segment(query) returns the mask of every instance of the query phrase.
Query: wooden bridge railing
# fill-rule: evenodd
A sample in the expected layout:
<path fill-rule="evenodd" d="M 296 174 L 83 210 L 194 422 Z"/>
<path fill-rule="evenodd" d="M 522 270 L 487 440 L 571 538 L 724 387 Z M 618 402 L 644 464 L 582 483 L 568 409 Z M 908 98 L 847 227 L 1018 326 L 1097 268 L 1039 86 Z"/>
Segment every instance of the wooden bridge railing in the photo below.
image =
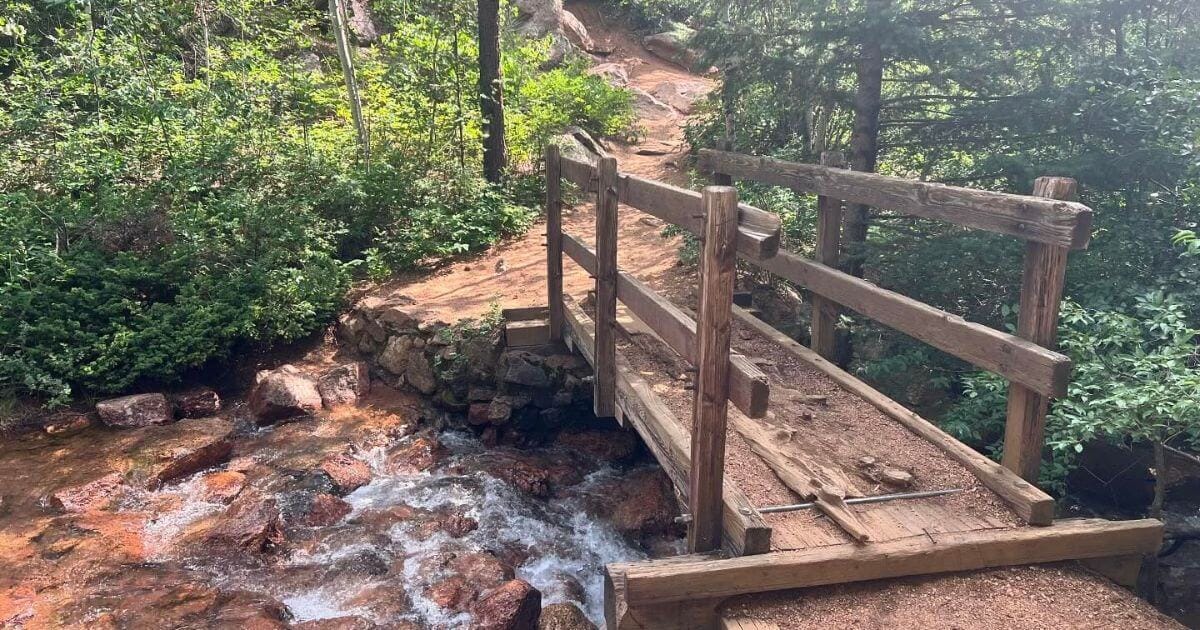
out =
<path fill-rule="evenodd" d="M 709 187 L 700 193 L 618 172 L 616 160 L 605 156 L 595 165 L 560 156 L 557 146 L 547 148 L 548 263 L 550 324 L 552 338 L 561 338 L 565 315 L 562 291 L 562 256 L 563 252 L 596 278 L 595 334 L 590 347 L 594 371 L 595 412 L 599 417 L 616 416 L 618 400 L 618 361 L 615 348 L 616 304 L 619 299 L 674 350 L 697 367 L 695 398 L 686 480 L 677 479 L 677 487 L 686 488 L 692 521 L 688 544 L 693 551 L 707 551 L 721 546 L 724 519 L 730 518 L 723 479 L 727 408 L 729 401 L 751 418 L 766 414 L 769 392 L 768 380 L 758 367 L 741 355 L 729 351 L 735 267 L 738 252 L 754 260 L 776 254 L 780 237 L 780 222 L 777 216 L 740 203 L 732 187 Z M 617 269 L 617 200 L 691 231 L 704 239 L 700 303 L 698 322 L 630 274 Z M 561 177 L 596 193 L 596 246 L 594 250 L 573 236 L 561 232 Z M 744 513 L 731 515 L 736 521 L 750 516 Z M 669 457 L 673 451 L 664 446 L 662 453 Z M 741 511 L 754 512 L 747 504 Z"/>
<path fill-rule="evenodd" d="M 1092 209 L 1074 202 L 1076 188 L 1073 179 L 1047 177 L 1038 179 L 1031 197 L 935 184 L 835 168 L 833 156 L 824 156 L 822 167 L 710 150 L 700 152 L 700 168 L 727 182 L 736 177 L 787 187 L 797 192 L 819 195 L 818 258 L 815 262 L 785 251 L 770 259 L 749 259 L 755 264 L 811 290 L 819 298 L 840 304 L 979 367 L 1001 375 L 1010 381 L 1003 465 L 1030 482 L 1036 482 L 1044 441 L 1044 428 L 1049 398 L 1065 394 L 1071 368 L 1070 358 L 1047 348 L 1054 345 L 1068 251 L 1086 248 L 1090 238 Z M 867 205 L 1021 238 L 1027 241 L 1017 336 L 976 324 L 836 270 L 842 201 Z M 813 317 L 813 347 L 824 357 L 833 358 L 831 328 L 837 311 L 820 304 Z"/>

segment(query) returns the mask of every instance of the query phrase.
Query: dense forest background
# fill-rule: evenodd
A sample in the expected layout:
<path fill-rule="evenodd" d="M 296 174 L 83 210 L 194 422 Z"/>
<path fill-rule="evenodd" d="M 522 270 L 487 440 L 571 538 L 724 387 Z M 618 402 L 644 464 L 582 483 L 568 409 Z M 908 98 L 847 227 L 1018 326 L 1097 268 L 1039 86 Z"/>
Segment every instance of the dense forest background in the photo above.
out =
<path fill-rule="evenodd" d="M 1078 179 L 1083 201 L 1097 212 L 1092 246 L 1071 257 L 1059 337 L 1076 364 L 1069 395 L 1053 405 L 1047 433 L 1050 465 L 1043 467 L 1044 482 L 1059 490 L 1078 453 L 1093 439 L 1195 447 L 1200 436 L 1200 399 L 1196 330 L 1200 323 L 1200 253 L 1195 232 L 1200 206 L 1200 5 L 1184 0 L 897 1 L 711 2 L 707 0 L 626 0 L 648 29 L 695 27 L 694 42 L 722 72 L 723 88 L 688 134 L 695 148 L 730 142 L 737 151 L 813 163 L 827 150 L 842 150 L 853 169 L 1029 195 L 1035 177 L 1056 174 Z M 850 207 L 843 230 L 845 269 L 898 292 L 994 327 L 1014 329 L 1024 250 L 1018 241 L 873 210 Z M 914 340 L 849 316 L 844 323 L 849 364 L 894 397 L 931 415 L 961 437 L 998 455 L 1004 422 L 1006 384 Z M 789 248 L 812 253 L 816 200 L 777 189 L 742 186 L 752 202 L 785 215 Z"/>
<path fill-rule="evenodd" d="M 250 345 L 297 339 L 327 325 L 353 278 L 377 279 L 479 249 L 531 226 L 541 193 L 536 172 L 542 144 L 571 124 L 600 136 L 624 133 L 633 119 L 628 94 L 585 72 L 586 61 L 510 28 L 515 6 L 500 4 L 509 172 L 501 185 L 483 179 L 475 1 L 375 0 L 369 4 L 382 29 L 360 20 L 349 26 L 363 124 L 357 124 L 326 2 L 249 0 L 0 0 L 0 323 L 0 394 L 62 405 L 74 396 L 122 391 L 146 379 L 166 381 Z M 609 0 L 607 9 L 650 31 L 686 33 L 723 80 L 688 132 L 694 148 L 729 143 L 738 151 L 815 163 L 824 150 L 843 150 L 855 169 L 1026 194 L 1037 175 L 1073 176 L 1097 219 L 1091 249 L 1072 257 L 1059 339 L 1077 365 L 1069 396 L 1052 406 L 1044 481 L 1058 490 L 1077 453 L 1093 439 L 1195 448 L 1200 437 L 1200 380 L 1196 344 L 1200 315 L 1200 153 L 1200 6 L 1188 0 L 820 1 Z M 1013 327 L 1021 272 L 1020 243 L 871 209 L 849 209 L 846 269 L 891 289 L 995 327 Z M 1005 383 L 896 333 L 848 315 L 843 321 L 847 364 L 900 400 L 938 419 L 959 436 L 994 453 L 1003 431 Z M 776 189 L 743 186 L 748 201 L 784 215 L 789 249 L 812 252 L 815 200 Z"/>

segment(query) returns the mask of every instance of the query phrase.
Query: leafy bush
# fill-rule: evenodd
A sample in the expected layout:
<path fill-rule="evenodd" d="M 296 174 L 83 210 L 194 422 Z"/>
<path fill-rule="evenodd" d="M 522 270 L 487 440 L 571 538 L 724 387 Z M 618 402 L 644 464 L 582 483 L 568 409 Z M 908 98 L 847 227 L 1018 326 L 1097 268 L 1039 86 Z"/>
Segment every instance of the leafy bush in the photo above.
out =
<path fill-rule="evenodd" d="M 473 2 L 421 3 L 381 0 L 373 6 L 395 29 L 369 48 L 356 48 L 355 63 L 371 137 L 370 160 L 363 159 L 347 106 L 338 59 L 328 42 L 328 14 L 308 3 L 226 0 L 202 3 L 156 0 L 130 5 L 109 0 L 82 3 L 0 0 L 0 194 L 0 393 L 33 393 L 59 403 L 75 392 L 118 392 L 141 380 L 170 381 L 185 370 L 225 356 L 242 344 L 296 339 L 325 325 L 339 306 L 353 269 L 375 278 L 483 247 L 529 227 L 534 212 L 518 203 L 536 198 L 524 184 L 515 194 L 485 185 L 478 174 L 481 131 L 475 89 Z M 628 96 L 591 76 L 577 62 L 539 74 L 549 51 L 548 41 L 505 40 L 515 167 L 528 170 L 548 136 L 573 123 L 598 133 L 612 133 L 629 122 Z"/>

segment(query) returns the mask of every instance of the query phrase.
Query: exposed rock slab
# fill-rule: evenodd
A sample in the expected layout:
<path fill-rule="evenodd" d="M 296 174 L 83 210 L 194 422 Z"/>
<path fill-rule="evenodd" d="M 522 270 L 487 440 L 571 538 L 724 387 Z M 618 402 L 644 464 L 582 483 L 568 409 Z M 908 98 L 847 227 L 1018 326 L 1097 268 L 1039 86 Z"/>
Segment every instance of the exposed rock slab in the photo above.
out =
<path fill-rule="evenodd" d="M 315 380 L 292 365 L 284 365 L 277 369 L 260 371 L 256 376 L 255 384 L 248 401 L 250 408 L 260 423 L 269 424 L 279 420 L 314 414 L 322 408 L 322 399 Z"/>
<path fill-rule="evenodd" d="M 97 404 L 96 409 L 102 421 L 108 426 L 126 428 L 134 428 L 166 424 L 174 420 L 170 404 L 165 395 L 159 393 L 126 396 L 103 401 Z"/>

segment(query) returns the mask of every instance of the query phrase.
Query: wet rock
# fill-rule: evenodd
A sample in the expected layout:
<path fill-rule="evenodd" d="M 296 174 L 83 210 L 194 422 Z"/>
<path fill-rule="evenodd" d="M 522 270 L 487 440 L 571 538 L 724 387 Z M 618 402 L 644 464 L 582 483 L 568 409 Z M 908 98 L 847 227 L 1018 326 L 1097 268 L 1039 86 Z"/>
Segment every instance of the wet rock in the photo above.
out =
<path fill-rule="evenodd" d="M 476 594 L 463 577 L 455 575 L 439 581 L 431 585 L 424 590 L 424 596 L 435 603 L 440 608 L 457 612 L 466 612 Z"/>
<path fill-rule="evenodd" d="M 437 388 L 437 379 L 429 358 L 423 353 L 411 353 L 404 375 L 406 382 L 421 393 L 427 395 L 433 394 Z"/>
<path fill-rule="evenodd" d="M 497 396 L 495 388 L 488 386 L 474 384 L 469 387 L 468 392 L 468 402 L 474 403 L 479 402 L 488 402 Z"/>
<path fill-rule="evenodd" d="M 592 430 L 564 431 L 557 436 L 555 444 L 574 451 L 592 460 L 600 460 L 614 462 L 623 462 L 632 458 L 638 451 L 638 441 L 631 432 L 618 430 Z"/>
<path fill-rule="evenodd" d="M 662 470 L 656 467 L 647 467 L 632 471 L 621 478 L 613 478 L 593 488 L 593 494 L 588 503 L 589 510 L 608 519 L 616 530 L 629 538 L 636 539 L 672 531 L 675 517 L 679 512 L 671 483 Z"/>
<path fill-rule="evenodd" d="M 499 585 L 514 577 L 513 569 L 495 556 L 489 553 L 478 552 L 456 555 L 449 563 L 450 569 L 467 580 L 472 585 L 482 590 Z"/>
<path fill-rule="evenodd" d="M 446 450 L 434 434 L 427 433 L 422 435 L 413 436 L 404 444 L 391 451 L 387 458 L 387 468 L 389 472 L 401 474 L 414 474 L 432 469 L 445 457 Z"/>
<path fill-rule="evenodd" d="M 352 508 L 349 503 L 333 495 L 325 493 L 321 493 L 313 496 L 310 501 L 307 512 L 303 518 L 303 524 L 310 527 L 321 527 L 336 524 L 351 512 Z"/>
<path fill-rule="evenodd" d="M 385 530 L 398 523 L 410 521 L 418 517 L 420 513 L 416 508 L 401 504 L 375 510 L 369 510 L 363 511 L 351 519 L 351 522 L 375 530 Z"/>
<path fill-rule="evenodd" d="M 389 339 L 383 351 L 378 355 L 377 360 L 379 366 L 396 376 L 404 375 L 407 369 L 409 358 L 414 348 L 412 336 L 400 335 Z"/>
<path fill-rule="evenodd" d="M 46 434 L 58 437 L 66 437 L 80 432 L 92 426 L 94 421 L 88 415 L 74 412 L 66 412 L 57 414 L 46 423 L 43 428 Z"/>
<path fill-rule="evenodd" d="M 339 559 L 333 569 L 336 573 L 344 575 L 378 577 L 388 575 L 390 568 L 387 561 L 376 552 L 368 550 L 363 550 Z"/>
<path fill-rule="evenodd" d="M 335 367 L 322 374 L 317 382 L 317 388 L 325 407 L 333 407 L 341 405 L 355 405 L 370 392 L 370 378 L 367 364 L 361 361 L 346 364 Z"/>
<path fill-rule="evenodd" d="M 274 499 L 253 495 L 243 495 L 232 504 L 218 519 L 214 526 L 208 530 L 204 538 L 204 543 L 224 547 L 231 547 L 253 552 L 262 552 L 282 543 L 284 538 L 279 510 Z"/>
<path fill-rule="evenodd" d="M 539 455 L 521 452 L 492 452 L 487 455 L 486 466 L 493 475 L 515 486 L 522 491 L 535 497 L 550 498 L 556 489 L 577 484 L 582 478 L 578 465 L 566 459 L 556 459 L 548 455 Z"/>
<path fill-rule="evenodd" d="M 173 394 L 171 398 L 178 415 L 183 418 L 202 418 L 214 416 L 220 412 L 221 405 L 219 395 L 213 389 L 200 387 Z"/>
<path fill-rule="evenodd" d="M 145 436 L 148 446 L 141 451 L 142 458 L 149 466 L 135 470 L 135 477 L 145 476 L 145 486 L 152 488 L 188 476 L 226 461 L 231 455 L 233 447 L 232 435 L 234 428 L 231 422 L 217 418 L 208 418 L 174 425 L 169 429 L 153 429 Z"/>
<path fill-rule="evenodd" d="M 512 415 L 513 411 L 513 406 L 511 401 L 506 398 L 495 398 L 488 406 L 486 417 L 487 423 L 497 425 L 501 425 L 508 422 Z"/>
<path fill-rule="evenodd" d="M 460 514 L 453 514 L 440 518 L 438 522 L 441 530 L 454 538 L 460 538 L 474 531 L 478 528 L 478 523 L 476 519 Z"/>
<path fill-rule="evenodd" d="M 52 504 L 57 508 L 65 512 L 74 513 L 104 509 L 114 502 L 121 492 L 123 487 L 123 475 L 117 472 L 113 472 L 85 484 L 62 489 L 54 493 L 51 498 Z"/>
<path fill-rule="evenodd" d="M 370 482 L 372 477 L 369 466 L 364 462 L 346 453 L 329 456 L 321 462 L 320 469 L 331 479 L 335 491 L 343 496 Z"/>
<path fill-rule="evenodd" d="M 241 493 L 246 483 L 246 476 L 243 472 L 231 471 L 217 471 L 204 475 L 201 480 L 202 484 L 202 499 L 208 502 L 221 503 L 229 503 Z"/>
<path fill-rule="evenodd" d="M 161 393 L 126 396 L 97 403 L 96 410 L 104 424 L 115 427 L 132 428 L 166 424 L 173 420 L 170 405 L 166 397 Z"/>
<path fill-rule="evenodd" d="M 249 407 L 261 424 L 269 424 L 279 420 L 313 414 L 321 409 L 322 400 L 315 380 L 292 365 L 285 365 L 277 369 L 260 371 L 256 376 L 255 383 L 248 400 Z"/>
<path fill-rule="evenodd" d="M 512 384 L 535 388 L 548 387 L 552 382 L 544 367 L 544 359 L 540 356 L 529 352 L 519 351 L 505 353 L 503 358 L 504 366 L 504 382 Z"/>
<path fill-rule="evenodd" d="M 543 608 L 537 626 L 538 630 L 596 630 L 596 626 L 587 618 L 586 614 L 575 605 L 570 603 L 549 604 Z"/>
<path fill-rule="evenodd" d="M 291 628 L 295 630 L 372 630 L 377 627 L 375 623 L 365 618 L 357 616 L 346 616 L 332 618 L 312 620 L 291 624 Z"/>
<path fill-rule="evenodd" d="M 471 627 L 481 630 L 511 630 L 536 628 L 541 610 L 541 593 L 522 579 L 514 579 L 483 594 L 472 607 L 473 622 Z"/>
<path fill-rule="evenodd" d="M 416 627 L 399 620 L 409 612 L 412 605 L 410 596 L 404 584 L 386 582 L 366 587 L 344 604 L 346 608 L 367 613 L 372 617 L 380 619 L 398 620 L 394 623 L 388 622 L 387 629 L 406 630 Z"/>

